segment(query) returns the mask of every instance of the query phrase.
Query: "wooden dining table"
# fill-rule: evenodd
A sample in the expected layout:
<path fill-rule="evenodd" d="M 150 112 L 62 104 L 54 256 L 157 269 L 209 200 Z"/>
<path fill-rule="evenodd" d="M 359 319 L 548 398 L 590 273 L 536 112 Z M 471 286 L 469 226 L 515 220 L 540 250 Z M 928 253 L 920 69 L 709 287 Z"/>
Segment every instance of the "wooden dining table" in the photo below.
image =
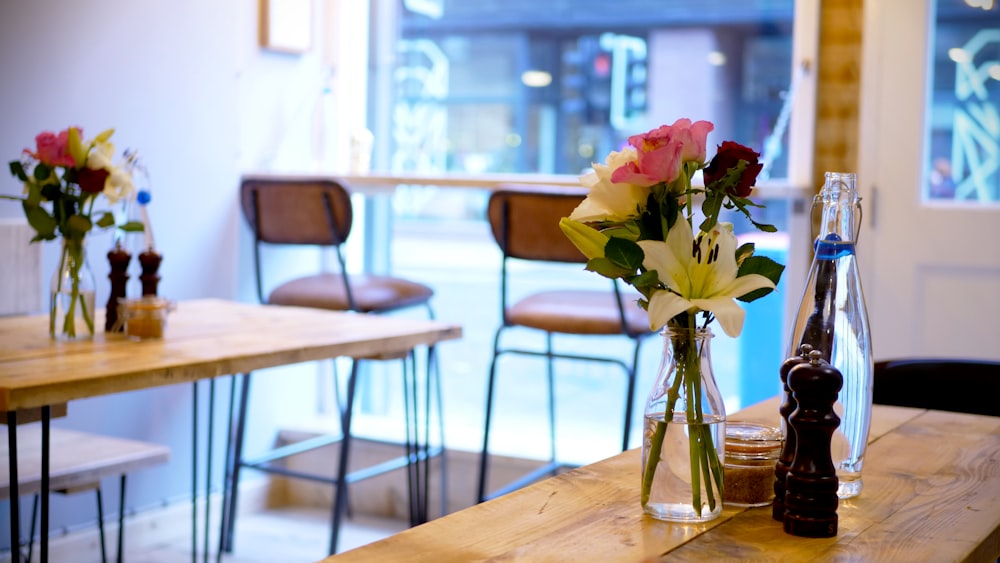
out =
<path fill-rule="evenodd" d="M 169 318 L 162 338 L 135 342 L 118 333 L 97 333 L 92 340 L 72 343 L 49 340 L 47 315 L 0 317 L 0 411 L 6 414 L 10 447 L 11 489 L 11 544 L 16 546 L 19 535 L 15 425 L 34 420 L 42 421 L 42 469 L 41 552 L 44 562 L 47 552 L 48 494 L 48 446 L 46 436 L 51 418 L 65 412 L 66 403 L 80 399 L 181 383 L 188 383 L 296 363 L 339 357 L 394 355 L 461 336 L 461 327 L 452 323 L 291 307 L 250 304 L 214 299 L 179 301 Z M 103 326 L 103 312 L 97 315 L 98 326 Z M 13 549 L 15 561 L 19 550 Z"/>
<path fill-rule="evenodd" d="M 369 562 L 522 561 L 642 562 L 663 561 L 819 561 L 910 562 L 995 561 L 1000 553 L 1000 417 L 875 405 L 863 473 L 864 489 L 858 497 L 838 502 L 839 529 L 836 537 L 816 539 L 788 535 L 772 516 L 771 507 L 741 508 L 726 506 L 718 519 L 698 524 L 667 523 L 644 515 L 640 505 L 640 450 L 634 449 L 593 464 L 584 466 L 361 547 L 324 559 L 323 563 Z M 778 398 L 772 398 L 730 415 L 728 419 L 778 424 Z"/>

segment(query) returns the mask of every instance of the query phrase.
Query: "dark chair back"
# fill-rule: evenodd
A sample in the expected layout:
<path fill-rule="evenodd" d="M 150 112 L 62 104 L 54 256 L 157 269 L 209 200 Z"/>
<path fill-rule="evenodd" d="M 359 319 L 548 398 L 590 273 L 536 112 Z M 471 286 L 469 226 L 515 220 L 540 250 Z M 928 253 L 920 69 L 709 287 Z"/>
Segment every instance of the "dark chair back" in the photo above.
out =
<path fill-rule="evenodd" d="M 877 404 L 921 408 L 995 416 L 1000 416 L 1000 362 L 983 360 L 947 359 L 898 359 L 875 362 L 873 400 Z"/>
<path fill-rule="evenodd" d="M 352 227 L 353 211 L 349 192 L 338 182 L 331 180 L 282 180 L 259 179 L 243 181 L 241 187 L 241 207 L 244 216 L 254 234 L 254 260 L 257 294 L 261 303 L 268 303 L 264 295 L 261 258 L 261 243 L 276 244 L 330 246 L 335 247 L 348 302 L 353 305 L 354 300 L 347 274 L 345 261 L 340 247 L 346 240 Z"/>
<path fill-rule="evenodd" d="M 241 205 L 244 215 L 255 235 L 256 241 L 275 244 L 294 244 L 334 246 L 344 243 L 350 232 L 353 218 L 350 194 L 341 184 L 332 180 L 245 180 L 241 187 Z"/>
<path fill-rule="evenodd" d="M 585 189 L 530 186 L 504 186 L 491 194 L 488 205 L 487 214 L 493 236 L 505 256 L 519 259 L 574 263 L 585 263 L 586 259 L 558 227 L 561 217 L 568 217 L 587 195 Z"/>

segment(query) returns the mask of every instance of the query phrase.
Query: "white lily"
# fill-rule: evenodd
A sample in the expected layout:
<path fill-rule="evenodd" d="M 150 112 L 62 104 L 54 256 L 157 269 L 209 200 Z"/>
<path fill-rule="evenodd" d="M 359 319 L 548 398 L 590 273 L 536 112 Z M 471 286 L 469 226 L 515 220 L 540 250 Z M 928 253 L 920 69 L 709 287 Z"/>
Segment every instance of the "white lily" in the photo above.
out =
<path fill-rule="evenodd" d="M 648 240 L 638 242 L 645 255 L 643 266 L 648 270 L 656 270 L 659 279 L 668 289 L 655 291 L 650 298 L 648 313 L 651 329 L 658 330 L 677 314 L 694 309 L 713 312 L 727 336 L 738 337 L 742 330 L 745 312 L 735 299 L 757 289 L 774 287 L 774 283 L 766 277 L 758 274 L 750 274 L 737 277 L 738 267 L 736 261 L 737 240 L 729 223 L 719 223 L 708 233 L 700 233 L 696 242 L 689 222 L 680 218 L 669 231 L 665 242 Z"/>
<path fill-rule="evenodd" d="M 581 184 L 589 189 L 588 197 L 570 214 L 570 219 L 582 222 L 621 222 L 637 216 L 640 209 L 645 207 L 651 188 L 624 183 L 615 183 L 610 180 L 614 170 L 637 159 L 636 148 L 629 146 L 618 152 L 611 152 L 606 160 L 606 164 L 593 163 L 593 170 L 579 179 Z"/>

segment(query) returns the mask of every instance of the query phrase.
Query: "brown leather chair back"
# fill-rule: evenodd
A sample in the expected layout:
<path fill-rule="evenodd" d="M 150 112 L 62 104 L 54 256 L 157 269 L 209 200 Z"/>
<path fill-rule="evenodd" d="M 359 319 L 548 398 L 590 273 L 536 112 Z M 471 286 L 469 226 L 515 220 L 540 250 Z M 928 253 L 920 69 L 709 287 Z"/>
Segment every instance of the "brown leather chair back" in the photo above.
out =
<path fill-rule="evenodd" d="M 351 229 L 353 219 L 350 195 L 341 183 L 331 180 L 277 180 L 256 179 L 243 181 L 241 188 L 241 205 L 243 213 L 258 241 L 277 244 L 338 245 L 345 242 Z"/>
<path fill-rule="evenodd" d="M 587 193 L 585 189 L 535 186 L 524 186 L 508 185 L 494 191 L 489 198 L 487 213 L 493 236 L 506 257 L 533 260 L 574 263 L 586 263 L 586 257 L 572 244 L 559 227 L 560 218 L 568 216 L 583 200 Z"/>

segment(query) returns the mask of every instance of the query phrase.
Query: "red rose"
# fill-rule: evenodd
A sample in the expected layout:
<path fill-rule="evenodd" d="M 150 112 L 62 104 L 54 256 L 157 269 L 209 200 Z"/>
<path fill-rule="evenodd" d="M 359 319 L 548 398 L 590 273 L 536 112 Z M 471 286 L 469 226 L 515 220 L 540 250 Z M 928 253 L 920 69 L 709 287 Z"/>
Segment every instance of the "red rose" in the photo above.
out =
<path fill-rule="evenodd" d="M 83 168 L 77 171 L 76 177 L 76 181 L 82 191 L 89 193 L 101 193 L 104 189 L 106 180 L 110 173 L 105 169 L 95 169 Z"/>
<path fill-rule="evenodd" d="M 732 141 L 724 141 L 709 165 L 703 172 L 706 187 L 710 189 L 725 189 L 730 195 L 738 197 L 748 197 L 759 173 L 764 166 L 758 162 L 759 154 L 748 147 Z M 731 180 L 716 186 L 712 185 L 724 179 L 728 171 L 736 167 L 740 161 L 745 161 L 747 165 L 734 185 Z"/>

